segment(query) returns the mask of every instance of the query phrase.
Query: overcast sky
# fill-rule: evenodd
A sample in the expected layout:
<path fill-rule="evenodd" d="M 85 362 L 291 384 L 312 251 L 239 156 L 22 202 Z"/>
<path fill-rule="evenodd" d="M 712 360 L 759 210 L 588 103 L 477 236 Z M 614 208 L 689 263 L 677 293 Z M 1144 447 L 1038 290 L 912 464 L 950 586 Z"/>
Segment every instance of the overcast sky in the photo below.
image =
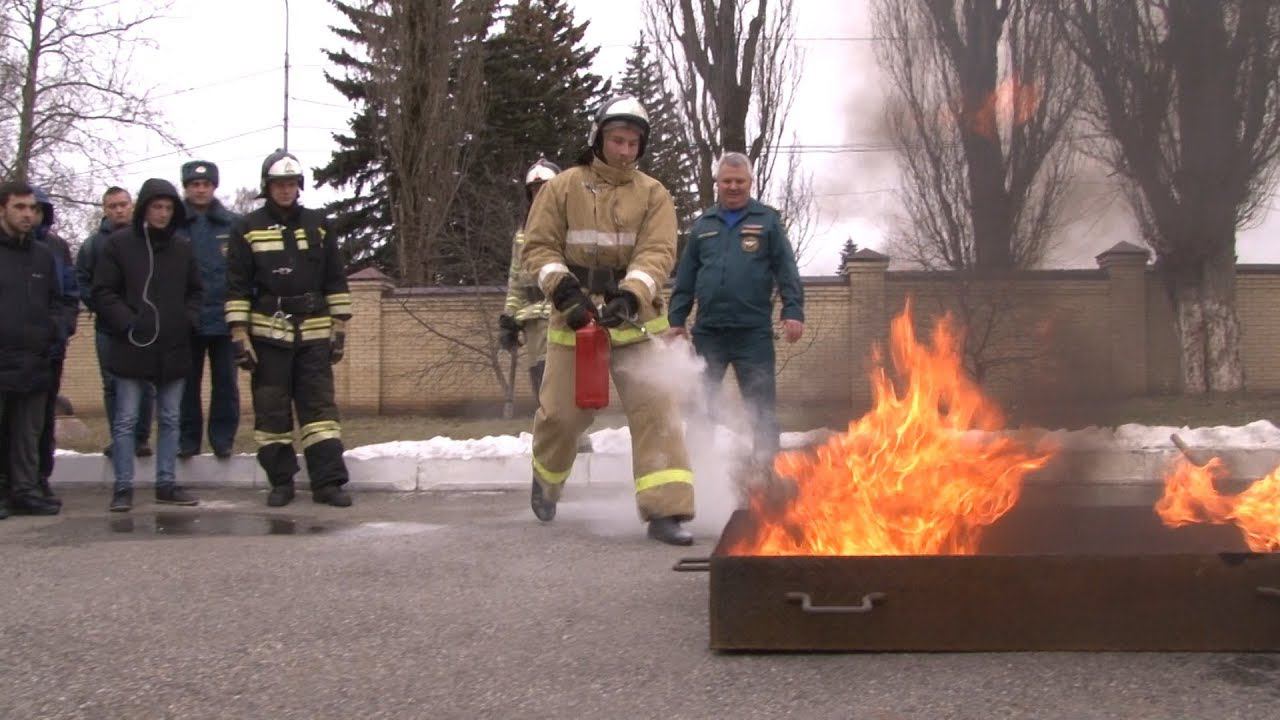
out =
<path fill-rule="evenodd" d="M 132 76 L 140 85 L 154 88 L 154 101 L 190 152 L 175 152 L 153 139 L 139 138 L 122 154 L 129 162 L 112 181 L 135 190 L 148 176 L 177 180 L 180 163 L 193 157 L 217 162 L 221 171 L 221 195 L 230 196 L 236 187 L 257 185 L 262 158 L 282 143 L 285 0 L 175 0 L 169 14 L 144 30 L 157 47 L 136 49 Z M 878 249 L 897 212 L 895 160 L 891 152 L 868 152 L 856 146 L 884 143 L 881 109 L 885 92 L 876 59 L 869 17 L 870 0 L 796 0 L 798 45 L 804 54 L 805 69 L 788 130 L 805 146 L 837 146 L 836 150 L 803 153 L 803 168 L 813 175 L 819 200 L 819 237 L 801 269 L 807 276 L 835 273 L 841 244 L 850 236 L 862 246 Z M 326 0 L 291 0 L 290 5 L 290 104 L 289 147 L 308 168 L 325 164 L 333 148 L 332 133 L 345 131 L 352 107 L 324 80 L 324 49 L 334 49 L 338 40 L 328 29 L 342 19 Z M 1119 240 L 1137 241 L 1125 204 L 1104 177 L 1096 176 L 1081 184 L 1073 205 L 1069 228 L 1053 264 L 1068 267 L 1096 267 L 1092 257 Z M 580 20 L 589 20 L 588 43 L 601 46 L 596 71 L 615 78 L 621 71 L 642 23 L 642 0 L 571 0 Z M 1260 226 L 1240 233 L 1238 244 L 1241 262 L 1280 262 L 1276 212 Z M 316 207 L 336 196 L 332 190 L 314 190 L 309 179 L 303 202 Z"/>

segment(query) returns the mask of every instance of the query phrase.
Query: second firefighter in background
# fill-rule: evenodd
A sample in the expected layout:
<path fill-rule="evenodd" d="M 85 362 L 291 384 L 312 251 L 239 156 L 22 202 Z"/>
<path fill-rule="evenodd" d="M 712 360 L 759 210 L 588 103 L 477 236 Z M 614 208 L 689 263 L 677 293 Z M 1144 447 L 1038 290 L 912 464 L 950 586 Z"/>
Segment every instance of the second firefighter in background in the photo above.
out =
<path fill-rule="evenodd" d="M 351 505 L 351 497 L 341 488 L 347 481 L 331 365 L 342 359 L 345 342 L 345 323 L 351 316 L 351 300 L 336 239 L 322 213 L 302 207 L 297 200 L 303 185 L 302 166 L 294 155 L 279 150 L 267 157 L 262 166 L 261 193 L 266 205 L 245 216 L 242 223 L 232 232 L 228 247 L 226 320 L 229 325 L 237 364 L 252 373 L 252 391 L 258 459 L 271 485 L 268 506 L 283 506 L 294 498 L 294 475 L 300 470 L 293 444 L 293 419 L 296 414 L 314 501 L 342 507 Z"/>
<path fill-rule="evenodd" d="M 594 321 L 610 329 L 611 373 L 629 422 L 637 507 L 651 538 L 671 544 L 690 545 L 693 537 L 680 525 L 694 515 L 693 480 L 675 400 L 658 384 L 658 350 L 651 338 L 667 328 L 661 290 L 675 263 L 677 224 L 672 199 L 663 185 L 634 167 L 646 148 L 650 127 L 646 110 L 632 97 L 614 97 L 603 104 L 593 121 L 587 151 L 577 165 L 549 180 L 535 199 L 525 229 L 523 268 L 535 277 L 554 308 L 548 332 L 547 362 L 533 432 L 533 480 L 530 505 L 539 520 L 550 521 L 576 455 L 577 438 L 591 423 L 595 412 L 575 405 L 575 331 Z"/>
<path fill-rule="evenodd" d="M 548 320 L 552 309 L 550 301 L 546 299 L 537 284 L 536 275 L 523 270 L 521 261 L 525 240 L 523 222 L 513 238 L 511 263 L 508 278 L 508 288 L 503 311 L 499 319 L 501 347 L 510 352 L 520 346 L 520 334 L 525 334 L 525 353 L 528 359 L 530 381 L 535 397 L 539 394 L 545 369 Z M 561 168 L 541 157 L 526 171 L 524 181 L 527 202 L 531 206 L 535 197 L 547 181 L 559 174 Z"/>

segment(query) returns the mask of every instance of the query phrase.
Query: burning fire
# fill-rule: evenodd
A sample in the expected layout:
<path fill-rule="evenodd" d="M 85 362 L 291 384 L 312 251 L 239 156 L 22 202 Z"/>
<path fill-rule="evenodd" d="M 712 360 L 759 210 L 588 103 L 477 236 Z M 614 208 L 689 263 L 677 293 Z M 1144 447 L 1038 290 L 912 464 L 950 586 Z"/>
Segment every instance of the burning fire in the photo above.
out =
<path fill-rule="evenodd" d="M 959 98 L 948 104 L 943 119 L 945 127 L 954 127 L 960 118 L 971 132 L 993 140 L 999 138 L 1001 128 L 1006 131 L 1026 124 L 1034 118 L 1041 99 L 1040 89 L 1033 83 L 1023 81 L 1014 73 L 999 82 L 989 95 L 972 105 Z"/>
<path fill-rule="evenodd" d="M 1165 479 L 1165 492 L 1154 508 L 1166 526 L 1175 527 L 1196 523 L 1224 524 L 1232 521 L 1239 527 L 1250 549 L 1255 552 L 1280 552 L 1280 467 L 1254 483 L 1238 495 L 1228 496 L 1220 494 L 1215 487 L 1215 482 L 1227 476 L 1227 468 L 1216 456 L 1204 465 L 1197 465 L 1182 457 Z"/>
<path fill-rule="evenodd" d="M 1004 515 L 1018 499 L 1024 475 L 1046 464 L 1051 453 L 1033 450 L 999 433 L 1004 423 L 1001 411 L 970 379 L 961 365 L 962 336 L 948 315 L 935 324 L 931 347 L 916 340 L 909 307 L 891 323 L 891 359 L 900 383 L 894 384 L 877 348 L 872 376 L 873 409 L 815 452 L 784 452 L 775 459 L 776 474 L 795 481 L 795 495 L 779 506 L 765 490 L 751 494 L 750 505 L 758 526 L 756 534 L 729 550 L 738 555 L 834 555 L 975 554 L 982 529 Z"/>

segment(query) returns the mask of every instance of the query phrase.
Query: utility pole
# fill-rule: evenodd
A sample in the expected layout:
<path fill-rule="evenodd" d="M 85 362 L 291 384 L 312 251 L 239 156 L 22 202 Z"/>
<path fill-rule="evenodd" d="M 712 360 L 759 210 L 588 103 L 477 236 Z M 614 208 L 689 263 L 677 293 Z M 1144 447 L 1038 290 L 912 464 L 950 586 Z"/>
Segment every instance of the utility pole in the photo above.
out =
<path fill-rule="evenodd" d="M 289 48 L 289 4 L 288 0 L 284 0 L 285 10 L 284 79 L 283 116 L 283 144 L 282 149 L 288 151 L 289 117 L 289 79 L 290 71 Z"/>

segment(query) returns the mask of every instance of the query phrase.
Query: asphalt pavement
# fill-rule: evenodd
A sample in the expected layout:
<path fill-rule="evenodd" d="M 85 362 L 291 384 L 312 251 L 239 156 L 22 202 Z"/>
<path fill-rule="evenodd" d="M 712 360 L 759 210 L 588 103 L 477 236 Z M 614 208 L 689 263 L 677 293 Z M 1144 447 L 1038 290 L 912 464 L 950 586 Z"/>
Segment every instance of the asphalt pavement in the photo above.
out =
<path fill-rule="evenodd" d="M 1280 718 L 1280 655 L 1064 653 L 964 654 L 718 654 L 708 649 L 707 575 L 669 570 L 679 557 L 709 553 L 717 532 L 702 522 L 695 548 L 669 548 L 647 540 L 625 489 L 569 491 L 554 524 L 535 522 L 523 493 L 358 493 L 350 510 L 314 505 L 305 493 L 284 510 L 268 510 L 262 490 L 205 491 L 201 508 L 166 510 L 143 500 L 128 516 L 106 514 L 107 494 L 89 490 L 68 491 L 62 517 L 0 520 L 0 718 L 866 718 L 1249 718 Z"/>

